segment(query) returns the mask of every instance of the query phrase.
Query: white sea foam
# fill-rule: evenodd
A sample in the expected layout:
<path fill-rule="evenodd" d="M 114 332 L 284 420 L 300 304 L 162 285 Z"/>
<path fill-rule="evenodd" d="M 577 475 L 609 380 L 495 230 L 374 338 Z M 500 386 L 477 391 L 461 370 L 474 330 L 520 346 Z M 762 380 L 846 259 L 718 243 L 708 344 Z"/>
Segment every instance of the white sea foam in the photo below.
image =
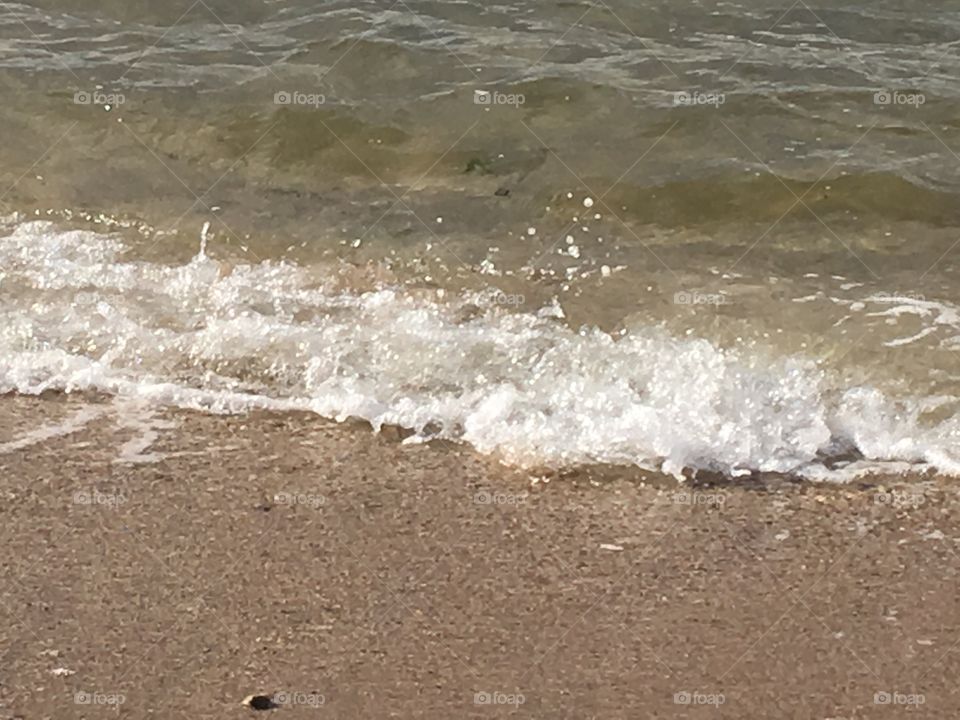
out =
<path fill-rule="evenodd" d="M 70 435 L 84 428 L 92 422 L 106 414 L 106 408 L 97 406 L 82 407 L 62 421 L 45 425 L 24 431 L 14 440 L 0 444 L 0 455 L 34 446 L 55 438 Z"/>
<path fill-rule="evenodd" d="M 913 343 L 944 328 L 949 329 L 948 342 L 954 343 L 960 330 L 960 309 L 946 303 L 933 301 L 918 297 L 886 294 L 869 296 L 867 301 L 890 306 L 883 310 L 871 314 L 877 317 L 883 317 L 895 319 L 905 315 L 914 315 L 924 320 L 929 324 L 911 336 L 898 338 L 884 343 L 891 348 Z"/>
<path fill-rule="evenodd" d="M 776 356 L 758 349 L 724 350 L 703 339 L 674 337 L 659 328 L 637 327 L 617 338 L 595 329 L 570 330 L 557 309 L 535 315 L 464 307 L 464 302 L 436 302 L 394 288 L 356 294 L 333 291 L 317 271 L 287 263 L 240 264 L 224 277 L 217 262 L 200 253 L 185 265 L 169 266 L 127 260 L 118 239 L 84 231 L 61 232 L 45 222 L 20 224 L 0 242 L 0 392 L 38 393 L 48 388 L 104 391 L 131 399 L 218 412 L 236 412 L 254 408 L 305 409 L 336 419 L 363 417 L 373 425 L 396 424 L 416 430 L 413 441 L 435 437 L 462 440 L 515 464 L 561 466 L 595 462 L 641 465 L 679 474 L 686 469 L 710 469 L 734 475 L 758 471 L 782 472 L 828 479 L 841 476 L 826 468 L 842 452 L 881 467 L 933 468 L 960 475 L 960 425 L 954 415 L 933 424 L 923 419 L 932 401 L 892 400 L 873 388 L 844 388 L 806 359 Z"/>

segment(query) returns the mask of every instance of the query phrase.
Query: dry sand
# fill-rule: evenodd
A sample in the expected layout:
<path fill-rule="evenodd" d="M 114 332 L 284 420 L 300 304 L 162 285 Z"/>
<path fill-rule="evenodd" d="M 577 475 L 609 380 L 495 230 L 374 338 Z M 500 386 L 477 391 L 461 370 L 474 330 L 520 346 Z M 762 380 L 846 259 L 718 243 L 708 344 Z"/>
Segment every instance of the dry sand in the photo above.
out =
<path fill-rule="evenodd" d="M 693 487 L 636 472 L 585 470 L 532 485 L 532 474 L 509 470 L 463 447 L 406 445 L 361 425 L 337 425 L 306 415 L 213 416 L 177 411 L 153 417 L 108 399 L 43 396 L 0 398 L 3 578 L 0 600 L 0 718 L 236 718 L 240 717 L 417 718 L 815 718 L 958 717 L 960 510 L 952 481 L 901 479 L 896 493 L 866 483 L 842 487 L 775 481 Z M 284 707 L 260 713 L 239 706 L 245 695 L 283 692 Z"/>

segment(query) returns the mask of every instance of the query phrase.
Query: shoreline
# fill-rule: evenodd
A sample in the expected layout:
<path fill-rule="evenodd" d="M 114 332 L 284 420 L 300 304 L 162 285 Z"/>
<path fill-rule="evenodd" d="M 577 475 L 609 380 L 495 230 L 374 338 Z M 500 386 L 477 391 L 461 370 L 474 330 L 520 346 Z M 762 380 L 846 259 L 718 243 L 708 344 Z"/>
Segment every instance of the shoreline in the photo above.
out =
<path fill-rule="evenodd" d="M 4 657 L 0 717 L 93 717 L 118 710 L 123 717 L 237 717 L 247 695 L 281 693 L 292 711 L 340 717 L 483 717 L 505 713 L 538 717 L 718 717 L 875 718 L 911 710 L 946 718 L 960 712 L 960 701 L 949 680 L 960 668 L 960 602 L 955 598 L 960 522 L 957 491 L 949 479 L 905 478 L 840 485 L 779 481 L 689 485 L 649 473 L 596 468 L 557 475 L 545 483 L 453 444 L 401 445 L 396 430 L 375 434 L 358 424 L 338 424 L 303 413 L 216 416 L 173 409 L 121 416 L 105 399 L 48 393 L 40 397 L 5 395 L 0 402 L 0 464 L 4 485 Z"/>

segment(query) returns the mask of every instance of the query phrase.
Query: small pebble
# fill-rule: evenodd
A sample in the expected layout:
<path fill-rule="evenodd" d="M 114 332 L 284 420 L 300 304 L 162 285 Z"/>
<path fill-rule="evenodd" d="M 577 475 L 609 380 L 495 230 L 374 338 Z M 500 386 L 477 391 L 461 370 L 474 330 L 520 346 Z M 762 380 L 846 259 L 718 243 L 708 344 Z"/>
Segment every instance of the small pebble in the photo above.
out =
<path fill-rule="evenodd" d="M 271 696 L 263 695 L 250 695 L 243 700 L 241 704 L 254 710 L 269 710 L 279 707 L 274 702 Z"/>

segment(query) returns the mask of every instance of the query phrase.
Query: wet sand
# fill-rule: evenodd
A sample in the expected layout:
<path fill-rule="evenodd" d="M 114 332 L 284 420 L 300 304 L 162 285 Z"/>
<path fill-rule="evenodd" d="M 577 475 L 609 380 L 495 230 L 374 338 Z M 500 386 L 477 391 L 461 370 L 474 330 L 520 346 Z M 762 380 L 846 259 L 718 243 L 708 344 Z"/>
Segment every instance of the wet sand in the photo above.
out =
<path fill-rule="evenodd" d="M 957 593 L 960 512 L 955 481 L 913 478 L 835 486 L 769 480 L 695 487 L 636 471 L 583 471 L 532 483 L 535 474 L 510 470 L 463 447 L 403 445 L 397 433 L 374 435 L 362 424 L 339 425 L 301 414 L 219 417 L 178 410 L 155 416 L 105 398 L 0 397 L 1 544 L 4 582 L 0 591 L 0 718 L 234 718 L 251 714 L 239 704 L 250 693 L 283 693 L 278 714 L 344 718 L 534 717 L 539 718 L 886 718 L 907 712 L 940 718 L 960 716 L 960 604 Z"/>

